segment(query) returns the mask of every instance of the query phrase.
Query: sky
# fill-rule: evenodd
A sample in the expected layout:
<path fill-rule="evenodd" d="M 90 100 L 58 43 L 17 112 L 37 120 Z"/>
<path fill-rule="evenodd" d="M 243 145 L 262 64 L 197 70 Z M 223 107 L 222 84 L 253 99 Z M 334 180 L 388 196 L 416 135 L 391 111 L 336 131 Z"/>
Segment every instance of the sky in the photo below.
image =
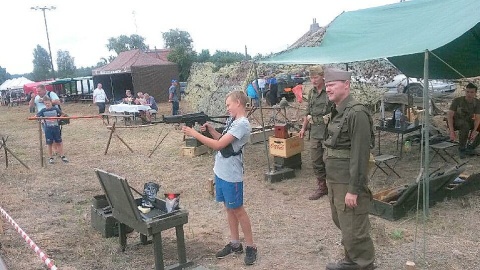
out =
<path fill-rule="evenodd" d="M 197 53 L 207 48 L 212 55 L 216 50 L 244 53 L 246 45 L 248 55 L 267 54 L 282 51 L 292 44 L 308 31 L 314 19 L 321 26 L 325 26 L 342 12 L 396 3 L 400 0 L 346 0 L 324 1 L 298 0 L 287 2 L 264 0 L 223 1 L 213 0 L 156 1 L 152 0 L 125 1 L 99 0 L 68 1 L 52 0 L 26 0 L 22 1 L 6 0 L 3 5 L 0 21 L 2 37 L 0 44 L 0 66 L 13 75 L 33 72 L 33 51 L 38 44 L 48 51 L 48 45 L 43 14 L 41 10 L 31 10 L 33 6 L 46 7 L 54 6 L 56 10 L 45 10 L 47 25 L 55 70 L 57 50 L 68 51 L 75 61 L 76 68 L 96 65 L 102 57 L 107 57 L 116 53 L 105 48 L 109 38 L 127 35 L 137 34 L 145 38 L 145 43 L 151 48 L 164 49 L 163 33 L 172 29 L 178 29 L 189 33 L 193 41 L 193 48 Z"/>

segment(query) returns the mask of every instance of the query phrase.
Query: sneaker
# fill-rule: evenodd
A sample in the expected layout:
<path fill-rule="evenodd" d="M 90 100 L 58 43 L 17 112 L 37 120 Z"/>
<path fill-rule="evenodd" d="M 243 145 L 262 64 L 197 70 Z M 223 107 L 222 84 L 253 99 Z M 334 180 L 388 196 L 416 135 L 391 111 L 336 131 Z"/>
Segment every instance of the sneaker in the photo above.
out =
<path fill-rule="evenodd" d="M 246 254 L 244 260 L 245 264 L 248 265 L 253 265 L 257 259 L 257 248 L 255 247 L 247 246 L 246 249 Z"/>
<path fill-rule="evenodd" d="M 50 157 L 48 161 L 49 164 L 54 164 L 55 162 L 54 163 L 54 158 L 52 157 Z"/>
<path fill-rule="evenodd" d="M 65 157 L 67 156 L 62 156 L 61 159 L 64 163 L 68 163 L 69 162 L 67 158 Z"/>
<path fill-rule="evenodd" d="M 233 247 L 232 243 L 228 243 L 223 249 L 216 253 L 216 258 L 220 259 L 223 258 L 232 253 L 240 254 L 243 253 L 243 247 L 240 243 L 238 247 Z"/>

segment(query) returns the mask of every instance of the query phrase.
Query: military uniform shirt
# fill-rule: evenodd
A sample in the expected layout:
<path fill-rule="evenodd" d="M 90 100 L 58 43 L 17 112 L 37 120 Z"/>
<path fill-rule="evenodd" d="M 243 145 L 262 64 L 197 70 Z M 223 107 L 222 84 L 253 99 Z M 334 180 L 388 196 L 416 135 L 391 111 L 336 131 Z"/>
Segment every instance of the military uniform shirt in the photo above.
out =
<path fill-rule="evenodd" d="M 330 183 L 338 183 L 349 184 L 348 193 L 357 194 L 367 186 L 368 178 L 368 165 L 370 153 L 371 129 L 371 125 L 367 111 L 363 106 L 350 106 L 359 103 L 349 96 L 332 111 L 332 118 L 328 126 L 328 137 L 324 143 L 327 152 L 326 163 L 327 178 Z M 345 157 L 340 158 L 332 157 L 327 153 L 330 149 L 334 150 L 337 149 L 350 150 L 349 158 Z M 341 129 L 336 142 L 332 142 L 332 135 L 336 129 Z M 341 128 L 340 125 L 345 112 L 347 117 Z"/>
<path fill-rule="evenodd" d="M 331 101 L 330 103 L 324 87 L 321 92 L 322 93 L 318 93 L 317 89 L 318 88 L 314 87 L 310 90 L 308 104 L 306 115 L 311 115 L 313 123 L 311 126 L 311 137 L 315 139 L 319 139 L 324 140 L 325 130 L 326 126 L 323 120 L 323 115 L 330 113 Z"/>
<path fill-rule="evenodd" d="M 472 118 L 474 114 L 480 114 L 480 100 L 476 99 L 476 98 L 471 102 L 467 102 L 464 95 L 461 97 L 455 98 L 452 102 L 449 109 L 450 110 L 455 112 L 454 117 L 454 122 L 460 122 L 458 121 L 465 122 L 473 122 Z"/>

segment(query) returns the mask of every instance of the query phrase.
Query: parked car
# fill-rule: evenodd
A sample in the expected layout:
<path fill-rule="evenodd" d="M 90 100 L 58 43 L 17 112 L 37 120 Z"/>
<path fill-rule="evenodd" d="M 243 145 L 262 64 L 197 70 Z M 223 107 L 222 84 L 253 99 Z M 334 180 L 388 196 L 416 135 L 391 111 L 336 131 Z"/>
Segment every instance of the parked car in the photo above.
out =
<path fill-rule="evenodd" d="M 393 81 L 386 84 L 382 86 L 382 87 L 387 89 L 387 93 L 406 93 L 414 97 L 423 97 L 423 81 L 415 78 L 407 78 L 405 75 L 401 74 L 394 77 Z M 450 93 L 456 91 L 456 84 L 450 81 L 434 80 L 429 80 L 429 90 L 431 94 L 435 94 Z"/>

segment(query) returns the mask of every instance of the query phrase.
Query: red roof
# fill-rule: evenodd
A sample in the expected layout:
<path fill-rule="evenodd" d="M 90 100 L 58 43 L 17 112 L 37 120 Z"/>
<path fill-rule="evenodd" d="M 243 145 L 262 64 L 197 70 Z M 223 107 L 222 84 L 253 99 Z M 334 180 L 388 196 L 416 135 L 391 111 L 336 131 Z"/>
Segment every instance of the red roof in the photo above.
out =
<path fill-rule="evenodd" d="M 170 62 L 167 60 L 163 60 L 160 56 L 163 54 L 151 53 L 147 53 L 138 49 L 122 52 L 110 63 L 106 65 L 93 70 L 91 75 L 119 74 L 117 73 L 131 73 L 131 66 L 143 66 L 166 65 L 174 65 L 175 63 Z"/>
<path fill-rule="evenodd" d="M 168 61 L 168 55 L 170 54 L 171 50 L 172 49 L 156 49 L 152 51 L 149 51 L 146 53 L 157 58 L 164 61 Z"/>

